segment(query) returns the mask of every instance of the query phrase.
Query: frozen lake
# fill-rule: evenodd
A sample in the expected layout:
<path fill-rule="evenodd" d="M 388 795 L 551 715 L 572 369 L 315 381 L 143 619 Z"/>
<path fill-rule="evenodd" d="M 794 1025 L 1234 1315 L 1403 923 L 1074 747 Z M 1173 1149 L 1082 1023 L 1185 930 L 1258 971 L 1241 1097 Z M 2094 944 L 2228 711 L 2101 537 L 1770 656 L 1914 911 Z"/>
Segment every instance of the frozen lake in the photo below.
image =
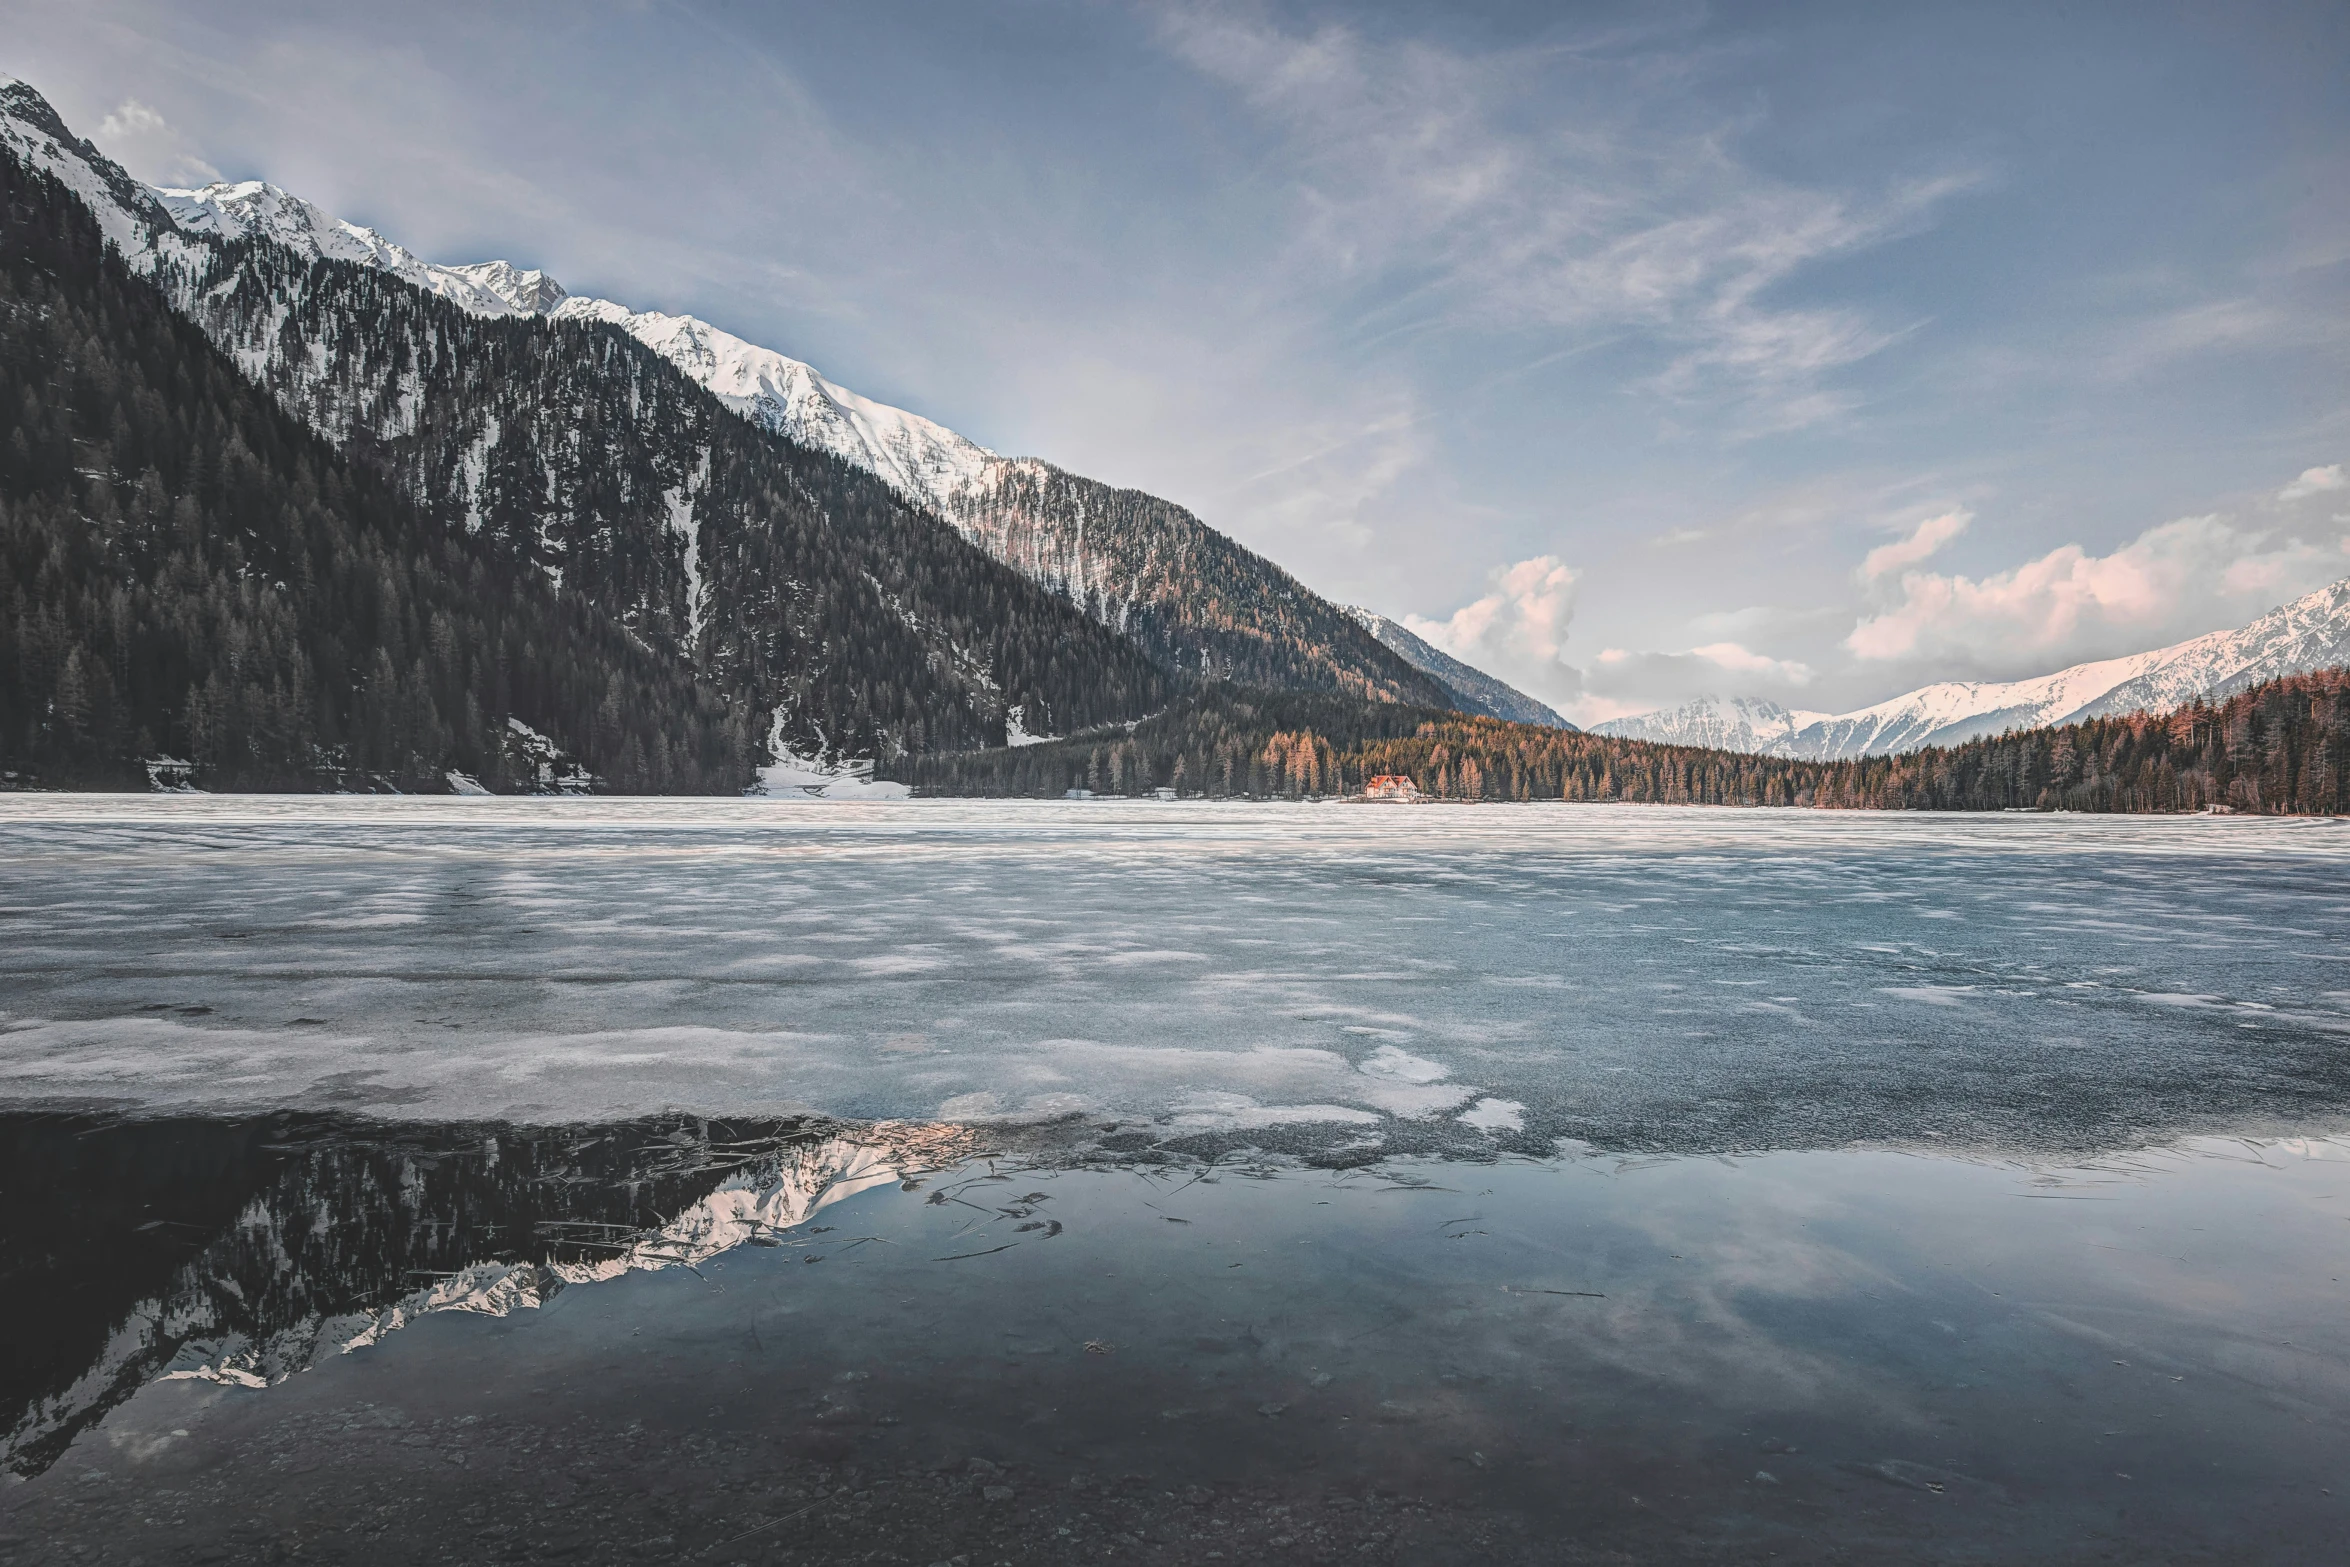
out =
<path fill-rule="evenodd" d="M 1911 816 L 1589 807 L 697 802 L 0 796 L 0 1245 L 0 1562 L 79 1562 L 88 1540 L 128 1559 L 830 1561 L 1524 1563 L 1669 1561 L 2336 1562 L 2350 1409 L 2350 827 L 2314 821 Z"/>
<path fill-rule="evenodd" d="M 1562 1137 L 1608 1149 L 1735 1150 L 1873 1143 L 2089 1151 L 2192 1133 L 2287 1130 L 2350 1105 L 2350 824 L 2217 818 L 1960 817 L 1590 806 L 1386 807 L 1101 802 L 848 804 L 626 801 L 0 796 L 0 1100 L 21 1105 L 343 1109 L 413 1118 L 578 1121 L 661 1110 L 1030 1123 L 1075 1115 L 1205 1147 L 1550 1150 Z"/>

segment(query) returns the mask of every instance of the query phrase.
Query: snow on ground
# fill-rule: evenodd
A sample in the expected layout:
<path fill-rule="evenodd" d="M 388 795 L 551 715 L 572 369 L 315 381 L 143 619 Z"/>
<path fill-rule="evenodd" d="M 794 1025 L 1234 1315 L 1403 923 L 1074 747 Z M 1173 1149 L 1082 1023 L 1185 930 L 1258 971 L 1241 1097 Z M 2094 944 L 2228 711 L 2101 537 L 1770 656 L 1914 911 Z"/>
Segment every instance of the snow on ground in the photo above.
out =
<path fill-rule="evenodd" d="M 2195 1130 L 2216 1115 L 2304 1116 L 2350 1104 L 2350 996 L 2334 973 L 2350 933 L 2350 826 L 2236 818 L 1949 817 L 1577 806 L 1434 807 L 1398 814 L 1291 805 L 913 801 L 794 810 L 771 799 L 725 800 L 1 795 L 0 1102 L 342 1109 L 391 1116 L 578 1121 L 669 1108 L 1005 1123 L 1079 1116 L 1178 1134 L 1299 1137 L 1741 1147 L 1932 1139 L 2016 1145 Z"/>
<path fill-rule="evenodd" d="M 776 764 L 760 769 L 754 793 L 776 799 L 851 800 L 874 802 L 906 800 L 910 794 L 905 784 L 873 778 L 874 764 L 869 760 L 852 760 L 833 763 L 778 748 Z"/>

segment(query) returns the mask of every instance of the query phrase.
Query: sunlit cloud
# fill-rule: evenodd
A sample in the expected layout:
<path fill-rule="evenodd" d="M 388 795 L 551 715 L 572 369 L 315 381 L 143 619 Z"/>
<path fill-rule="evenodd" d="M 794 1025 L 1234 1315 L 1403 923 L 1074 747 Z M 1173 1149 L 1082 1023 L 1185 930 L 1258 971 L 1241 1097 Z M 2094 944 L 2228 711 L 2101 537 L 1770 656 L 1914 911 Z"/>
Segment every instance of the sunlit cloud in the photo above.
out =
<path fill-rule="evenodd" d="M 1469 663 L 1526 686 L 1534 695 L 1559 694 L 1579 684 L 1579 675 L 1562 657 L 1575 610 L 1579 574 L 1555 556 L 1542 555 L 1494 570 L 1490 590 L 1441 621 L 1405 616 L 1405 624 L 1416 634 Z"/>
<path fill-rule="evenodd" d="M 2336 464 L 2307 469 L 2277 493 L 2281 501 L 2292 502 L 2318 494 L 2339 491 L 2350 487 L 2350 478 L 2346 478 L 2344 464 Z"/>
<path fill-rule="evenodd" d="M 2310 536 L 2274 521 L 2213 513 L 2168 521 L 2101 555 L 2069 542 L 2009 569 L 1980 577 L 1912 570 L 1900 576 L 1898 601 L 1859 620 L 1843 644 L 1862 660 L 1956 659 L 1975 667 L 2058 667 L 2075 660 L 2149 648 L 2246 618 L 2343 575 L 2345 542 L 2340 536 Z"/>

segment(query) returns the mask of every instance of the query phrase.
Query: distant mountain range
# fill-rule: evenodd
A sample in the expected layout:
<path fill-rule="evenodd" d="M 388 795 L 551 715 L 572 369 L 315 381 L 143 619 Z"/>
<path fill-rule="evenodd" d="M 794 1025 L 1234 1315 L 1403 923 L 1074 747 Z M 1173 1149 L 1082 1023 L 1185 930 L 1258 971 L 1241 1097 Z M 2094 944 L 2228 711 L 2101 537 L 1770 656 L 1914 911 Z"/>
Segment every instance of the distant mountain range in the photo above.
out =
<path fill-rule="evenodd" d="M 1680 708 L 1616 719 L 1592 727 L 1598 734 L 1810 760 L 1835 760 L 1889 754 L 2136 711 L 2166 711 L 2204 697 L 2216 699 L 2281 676 L 2350 664 L 2350 577 L 2269 612 L 2241 629 L 2218 631 L 2152 651 L 2077 665 L 2021 682 L 1940 682 L 1846 714 L 1794 711 L 1767 701 L 1702 697 Z"/>

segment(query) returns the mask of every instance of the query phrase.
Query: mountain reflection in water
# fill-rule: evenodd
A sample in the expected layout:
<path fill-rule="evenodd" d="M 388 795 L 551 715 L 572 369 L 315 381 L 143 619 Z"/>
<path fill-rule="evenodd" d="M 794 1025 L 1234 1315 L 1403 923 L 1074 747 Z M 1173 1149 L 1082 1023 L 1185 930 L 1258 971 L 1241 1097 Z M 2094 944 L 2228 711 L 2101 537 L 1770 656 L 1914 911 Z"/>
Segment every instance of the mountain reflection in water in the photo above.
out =
<path fill-rule="evenodd" d="M 784 1233 L 840 1199 L 915 1175 L 967 1150 L 964 1129 L 913 1123 L 752 1122 L 669 1116 L 598 1127 L 411 1127 L 286 1115 L 240 1119 L 109 1120 L 39 1114 L 0 1117 L 7 1213 L 0 1244 L 9 1355 L 0 1374 L 1 1465 L 21 1476 L 41 1472 L 107 1411 L 152 1380 L 185 1378 L 262 1387 L 440 1311 L 504 1314 L 538 1306 L 566 1286 L 648 1269 L 690 1267 L 741 1244 L 785 1244 Z"/>
<path fill-rule="evenodd" d="M 47 1116 L 5 1120 L 8 1484 L 0 1484 L 0 1561 L 68 1567 L 89 1541 L 150 1560 L 1011 1560 L 1043 1567 L 1270 1559 L 1447 1567 L 1653 1561 L 2339 1562 L 2350 1321 L 2342 1312 L 2350 1137 L 2212 1138 L 2051 1160 L 1861 1148 L 1678 1159 L 1565 1147 L 1550 1156 L 1323 1164 L 1263 1152 L 1130 1147 L 1096 1123 L 1024 1130 L 660 1118 L 556 1129 L 259 1119 L 124 1122 Z"/>

